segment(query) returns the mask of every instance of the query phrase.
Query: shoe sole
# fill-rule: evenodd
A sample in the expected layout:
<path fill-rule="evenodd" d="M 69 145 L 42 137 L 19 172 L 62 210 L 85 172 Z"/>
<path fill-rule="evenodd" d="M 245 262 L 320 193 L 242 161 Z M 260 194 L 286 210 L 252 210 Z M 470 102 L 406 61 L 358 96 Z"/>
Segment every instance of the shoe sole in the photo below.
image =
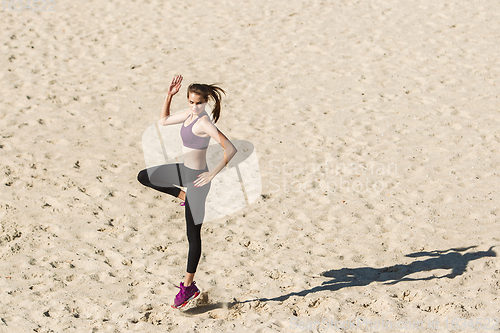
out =
<path fill-rule="evenodd" d="M 195 292 L 196 293 L 183 303 L 177 307 L 175 305 L 171 305 L 172 308 L 177 309 L 183 308 L 188 302 L 194 299 L 200 295 L 201 291 L 200 289 L 199 291 Z"/>

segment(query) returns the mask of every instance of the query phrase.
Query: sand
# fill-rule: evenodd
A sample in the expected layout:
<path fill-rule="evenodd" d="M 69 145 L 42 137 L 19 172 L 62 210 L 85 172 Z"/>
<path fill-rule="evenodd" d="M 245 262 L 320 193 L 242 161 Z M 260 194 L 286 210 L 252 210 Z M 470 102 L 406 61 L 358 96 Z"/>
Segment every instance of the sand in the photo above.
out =
<path fill-rule="evenodd" d="M 78 2 L 57 0 L 51 12 L 3 10 L 1 27 L 0 175 L 0 332 L 253 332 L 460 331 L 500 331 L 500 285 L 499 176 L 499 75 L 500 5 L 493 1 L 322 1 L 184 2 L 140 1 Z M 145 165 L 141 139 L 143 131 L 158 118 L 168 85 L 175 74 L 183 74 L 185 81 L 171 109 L 186 108 L 185 91 L 190 82 L 218 83 L 228 92 L 217 127 L 230 139 L 252 142 L 258 158 L 262 185 L 261 197 L 241 210 L 206 223 L 202 229 L 203 252 L 195 280 L 204 292 L 182 312 L 169 308 L 185 273 L 187 250 L 184 213 L 179 201 L 142 186 L 135 177 Z"/>

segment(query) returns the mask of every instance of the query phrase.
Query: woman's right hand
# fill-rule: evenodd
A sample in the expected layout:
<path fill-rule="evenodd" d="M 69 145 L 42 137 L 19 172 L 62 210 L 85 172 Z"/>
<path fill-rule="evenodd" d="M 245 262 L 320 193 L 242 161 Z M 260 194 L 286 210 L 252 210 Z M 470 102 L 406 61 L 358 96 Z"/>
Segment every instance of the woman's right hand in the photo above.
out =
<path fill-rule="evenodd" d="M 179 76 L 174 77 L 168 89 L 167 94 L 172 96 L 176 94 L 179 90 L 181 86 L 181 83 L 183 78 L 181 75 L 177 75 Z"/>

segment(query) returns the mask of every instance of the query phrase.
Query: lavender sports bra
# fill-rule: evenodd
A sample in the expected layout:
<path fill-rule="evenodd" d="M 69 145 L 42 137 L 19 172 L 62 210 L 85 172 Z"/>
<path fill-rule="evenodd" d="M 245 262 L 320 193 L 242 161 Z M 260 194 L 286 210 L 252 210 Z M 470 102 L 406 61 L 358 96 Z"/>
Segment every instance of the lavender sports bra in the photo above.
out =
<path fill-rule="evenodd" d="M 199 116 L 192 122 L 187 127 L 183 124 L 181 128 L 180 133 L 184 146 L 189 148 L 202 150 L 207 148 L 210 140 L 210 136 L 206 137 L 202 137 L 195 135 L 192 131 L 192 126 L 197 122 L 200 117 L 205 114 Z M 190 117 L 188 116 L 185 120 L 186 120 Z"/>

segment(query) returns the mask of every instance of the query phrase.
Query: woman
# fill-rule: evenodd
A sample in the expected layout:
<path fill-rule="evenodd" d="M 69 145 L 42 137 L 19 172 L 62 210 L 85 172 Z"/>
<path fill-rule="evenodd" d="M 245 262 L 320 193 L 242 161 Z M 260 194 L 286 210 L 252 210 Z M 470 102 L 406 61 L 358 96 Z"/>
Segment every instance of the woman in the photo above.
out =
<path fill-rule="evenodd" d="M 183 149 L 184 163 L 167 164 L 143 170 L 138 174 L 138 180 L 144 185 L 179 198 L 184 201 L 187 232 L 189 247 L 187 270 L 184 283 L 180 282 L 180 290 L 174 301 L 173 308 L 180 308 L 199 295 L 200 291 L 195 284 L 194 277 L 201 254 L 201 228 L 205 212 L 205 201 L 210 189 L 210 182 L 228 163 L 237 151 L 233 144 L 220 132 L 214 124 L 219 119 L 221 106 L 221 93 L 225 94 L 224 90 L 214 85 L 198 84 L 190 84 L 187 93 L 189 109 L 170 116 L 170 106 L 173 96 L 179 91 L 183 78 L 179 75 L 172 80 L 162 109 L 159 124 L 166 125 L 183 123 L 180 133 L 183 143 Z M 206 152 L 211 137 L 224 148 L 224 155 L 221 161 L 213 170 L 209 171 L 206 162 Z M 205 111 L 205 107 L 210 97 L 215 103 L 212 114 L 213 122 Z M 186 193 L 173 185 L 187 187 Z"/>

